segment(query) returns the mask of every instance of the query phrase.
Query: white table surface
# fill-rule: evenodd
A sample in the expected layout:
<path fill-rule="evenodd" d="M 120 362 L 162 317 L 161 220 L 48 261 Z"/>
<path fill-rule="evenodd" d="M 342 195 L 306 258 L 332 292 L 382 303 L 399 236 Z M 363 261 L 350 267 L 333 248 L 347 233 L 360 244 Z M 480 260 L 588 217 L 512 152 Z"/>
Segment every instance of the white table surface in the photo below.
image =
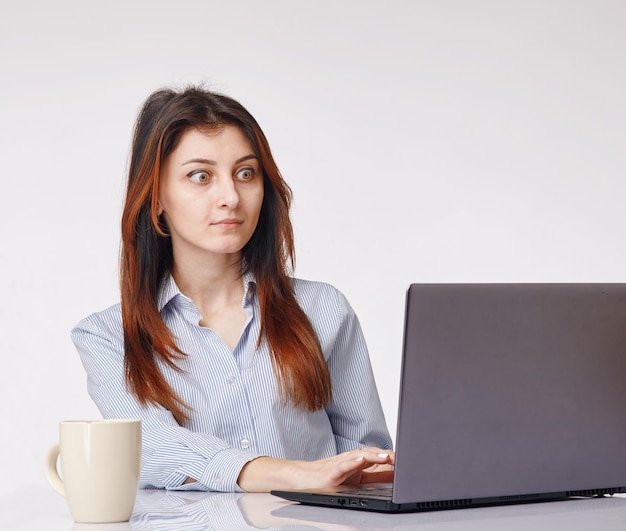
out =
<path fill-rule="evenodd" d="M 27 531 L 41 530 L 52 531 L 110 531 L 244 529 L 339 530 L 414 530 L 460 531 L 476 530 L 487 531 L 546 530 L 555 531 L 626 530 L 626 499 L 624 495 L 594 499 L 581 499 L 553 502 L 393 515 L 328 508 L 317 508 L 295 505 L 267 494 L 227 494 L 194 492 L 176 493 L 161 491 L 140 491 L 131 522 L 119 524 L 78 524 L 73 522 L 64 499 L 50 489 L 39 487 L 7 495 L 0 502 L 0 529 Z"/>

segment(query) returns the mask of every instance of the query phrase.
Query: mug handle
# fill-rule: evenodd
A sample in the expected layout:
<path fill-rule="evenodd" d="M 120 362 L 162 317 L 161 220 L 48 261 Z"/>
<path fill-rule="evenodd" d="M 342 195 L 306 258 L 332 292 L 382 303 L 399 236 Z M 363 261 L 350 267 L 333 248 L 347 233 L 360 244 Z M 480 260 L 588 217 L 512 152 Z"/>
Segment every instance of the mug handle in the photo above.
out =
<path fill-rule="evenodd" d="M 60 452 L 59 444 L 56 444 L 49 449 L 47 456 L 45 469 L 47 480 L 56 492 L 65 497 L 66 496 L 63 482 L 57 470 L 57 463 Z"/>

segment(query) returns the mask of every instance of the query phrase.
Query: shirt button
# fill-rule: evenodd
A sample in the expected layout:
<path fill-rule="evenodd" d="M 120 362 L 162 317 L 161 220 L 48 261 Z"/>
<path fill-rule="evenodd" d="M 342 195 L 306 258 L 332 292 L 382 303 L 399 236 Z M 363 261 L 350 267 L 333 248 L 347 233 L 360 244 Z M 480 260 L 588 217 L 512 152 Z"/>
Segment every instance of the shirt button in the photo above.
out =
<path fill-rule="evenodd" d="M 235 376 L 232 375 L 227 378 L 227 383 L 229 384 L 233 384 L 236 380 Z"/>
<path fill-rule="evenodd" d="M 245 438 L 241 440 L 241 447 L 244 449 L 248 449 L 250 446 L 250 441 L 247 439 Z"/>
<path fill-rule="evenodd" d="M 219 487 L 220 486 L 222 482 L 222 478 L 218 476 L 219 477 L 215 477 L 213 481 L 215 486 Z"/>

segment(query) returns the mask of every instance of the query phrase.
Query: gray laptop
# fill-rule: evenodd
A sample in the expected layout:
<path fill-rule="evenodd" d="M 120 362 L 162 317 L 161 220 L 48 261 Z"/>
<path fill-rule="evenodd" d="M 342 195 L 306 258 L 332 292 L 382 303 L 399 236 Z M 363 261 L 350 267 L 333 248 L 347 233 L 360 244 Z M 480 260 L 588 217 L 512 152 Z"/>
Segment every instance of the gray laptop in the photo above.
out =
<path fill-rule="evenodd" d="M 586 497 L 626 492 L 626 284 L 412 284 L 407 293 L 404 340 L 396 441 L 396 465 L 393 485 L 347 486 L 324 490 L 272 491 L 274 495 L 307 504 L 390 512 L 429 510 Z"/>

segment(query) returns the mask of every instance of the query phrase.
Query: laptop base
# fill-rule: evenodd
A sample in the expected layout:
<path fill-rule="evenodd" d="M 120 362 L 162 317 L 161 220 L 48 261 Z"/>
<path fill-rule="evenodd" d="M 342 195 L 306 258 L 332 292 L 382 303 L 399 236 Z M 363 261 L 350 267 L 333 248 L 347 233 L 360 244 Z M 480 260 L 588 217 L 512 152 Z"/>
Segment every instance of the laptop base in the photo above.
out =
<path fill-rule="evenodd" d="M 343 486 L 325 493 L 318 489 L 302 490 L 273 490 L 269 493 L 287 500 L 320 507 L 329 507 L 386 513 L 419 512 L 503 505 L 537 503 L 564 500 L 577 497 L 582 498 L 602 497 L 619 493 L 626 493 L 626 487 L 608 488 L 577 492 L 559 492 L 527 495 L 505 496 L 486 498 L 433 501 L 412 503 L 395 503 L 389 498 L 372 496 L 361 486 Z"/>

